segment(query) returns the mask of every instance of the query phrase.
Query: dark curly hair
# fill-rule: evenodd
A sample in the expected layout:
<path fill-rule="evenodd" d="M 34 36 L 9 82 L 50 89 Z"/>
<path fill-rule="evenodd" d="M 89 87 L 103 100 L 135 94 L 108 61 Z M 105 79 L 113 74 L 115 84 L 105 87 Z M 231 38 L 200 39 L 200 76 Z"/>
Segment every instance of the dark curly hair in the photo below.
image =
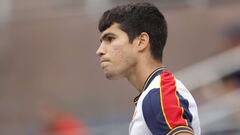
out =
<path fill-rule="evenodd" d="M 158 8 L 151 4 L 146 2 L 143 3 L 133 3 L 125 5 L 118 6 L 104 12 L 104 13 L 100 19 L 98 27 L 99 31 L 102 32 L 106 30 L 108 28 L 114 23 L 116 23 L 120 24 L 120 29 L 127 33 L 129 38 L 129 42 L 132 43 L 133 40 L 143 32 L 149 33 L 148 34 L 150 38 L 151 53 L 154 59 L 155 59 L 161 62 L 162 60 L 162 55 L 164 47 L 166 43 L 167 37 L 167 23 L 163 15 L 158 9 Z"/>

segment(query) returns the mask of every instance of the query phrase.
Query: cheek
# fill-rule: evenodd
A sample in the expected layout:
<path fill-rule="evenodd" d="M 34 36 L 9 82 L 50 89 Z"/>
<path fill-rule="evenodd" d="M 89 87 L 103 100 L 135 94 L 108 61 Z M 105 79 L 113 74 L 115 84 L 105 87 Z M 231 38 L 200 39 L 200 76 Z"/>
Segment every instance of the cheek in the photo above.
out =
<path fill-rule="evenodd" d="M 129 51 L 131 50 L 116 50 L 114 56 L 115 54 L 115 57 L 117 61 L 116 66 L 118 66 L 120 68 L 128 68 L 128 67 L 133 65 L 134 63 L 135 58 L 133 53 L 131 52 Z"/>
<path fill-rule="evenodd" d="M 117 47 L 112 48 L 111 54 L 113 54 L 111 56 L 117 61 L 122 61 L 123 59 L 123 57 L 125 53 L 124 52 L 120 47 L 116 46 Z"/>
<path fill-rule="evenodd" d="M 132 65 L 134 60 L 134 52 L 132 52 L 132 48 L 131 47 L 127 47 L 127 43 L 126 42 L 124 47 L 123 44 L 117 44 L 113 45 L 113 47 L 111 49 L 111 54 L 112 58 L 114 61 L 114 65 L 118 67 L 115 68 L 126 68 L 126 66 Z"/>

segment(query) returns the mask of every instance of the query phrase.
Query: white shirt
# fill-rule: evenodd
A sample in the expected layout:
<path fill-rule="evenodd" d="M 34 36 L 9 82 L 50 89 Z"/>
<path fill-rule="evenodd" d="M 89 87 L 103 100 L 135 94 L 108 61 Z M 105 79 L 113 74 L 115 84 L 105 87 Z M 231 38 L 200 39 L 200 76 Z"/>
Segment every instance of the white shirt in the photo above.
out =
<path fill-rule="evenodd" d="M 175 79 L 172 73 L 166 71 L 162 68 L 159 68 L 152 73 L 147 80 L 145 84 L 143 93 L 141 95 L 138 100 L 132 120 L 129 127 L 129 135 L 173 135 L 180 132 L 186 132 L 191 133 L 195 135 L 200 135 L 200 124 L 198 115 L 197 106 L 191 94 L 180 81 Z"/>

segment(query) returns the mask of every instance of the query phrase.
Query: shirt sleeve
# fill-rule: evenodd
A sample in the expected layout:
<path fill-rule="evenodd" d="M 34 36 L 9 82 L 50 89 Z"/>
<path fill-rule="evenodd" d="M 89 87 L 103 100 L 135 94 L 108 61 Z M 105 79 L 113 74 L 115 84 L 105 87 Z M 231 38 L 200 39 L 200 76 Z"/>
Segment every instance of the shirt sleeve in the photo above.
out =
<path fill-rule="evenodd" d="M 174 87 L 164 86 L 164 87 L 153 89 L 146 95 L 143 101 L 142 107 L 144 119 L 149 129 L 152 133 L 154 135 L 174 135 L 178 133 L 185 132 L 192 134 L 193 134 L 193 131 L 191 125 L 192 119 L 192 115 L 189 110 L 189 105 L 188 101 L 181 96 L 176 90 Z"/>

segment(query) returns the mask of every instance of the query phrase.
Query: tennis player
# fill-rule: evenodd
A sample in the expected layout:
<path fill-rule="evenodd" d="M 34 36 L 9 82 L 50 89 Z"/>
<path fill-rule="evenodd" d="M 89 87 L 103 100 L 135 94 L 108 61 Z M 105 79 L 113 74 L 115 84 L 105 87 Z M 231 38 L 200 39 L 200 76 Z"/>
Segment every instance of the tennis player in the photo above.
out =
<path fill-rule="evenodd" d="M 163 51 L 167 38 L 167 24 L 163 14 L 159 11 L 157 7 L 149 3 L 132 3 L 126 5 L 118 6 L 104 12 L 99 22 L 98 28 L 101 34 L 100 39 L 101 44 L 96 52 L 100 60 L 100 65 L 104 73 L 108 79 L 114 79 L 125 78 L 141 93 L 135 99 L 136 106 L 132 121 L 131 122 L 129 128 L 129 135 L 200 135 L 200 124 L 198 115 L 197 106 L 192 96 L 182 83 L 174 77 L 174 75 L 165 68 L 162 62 L 162 57 Z"/>

